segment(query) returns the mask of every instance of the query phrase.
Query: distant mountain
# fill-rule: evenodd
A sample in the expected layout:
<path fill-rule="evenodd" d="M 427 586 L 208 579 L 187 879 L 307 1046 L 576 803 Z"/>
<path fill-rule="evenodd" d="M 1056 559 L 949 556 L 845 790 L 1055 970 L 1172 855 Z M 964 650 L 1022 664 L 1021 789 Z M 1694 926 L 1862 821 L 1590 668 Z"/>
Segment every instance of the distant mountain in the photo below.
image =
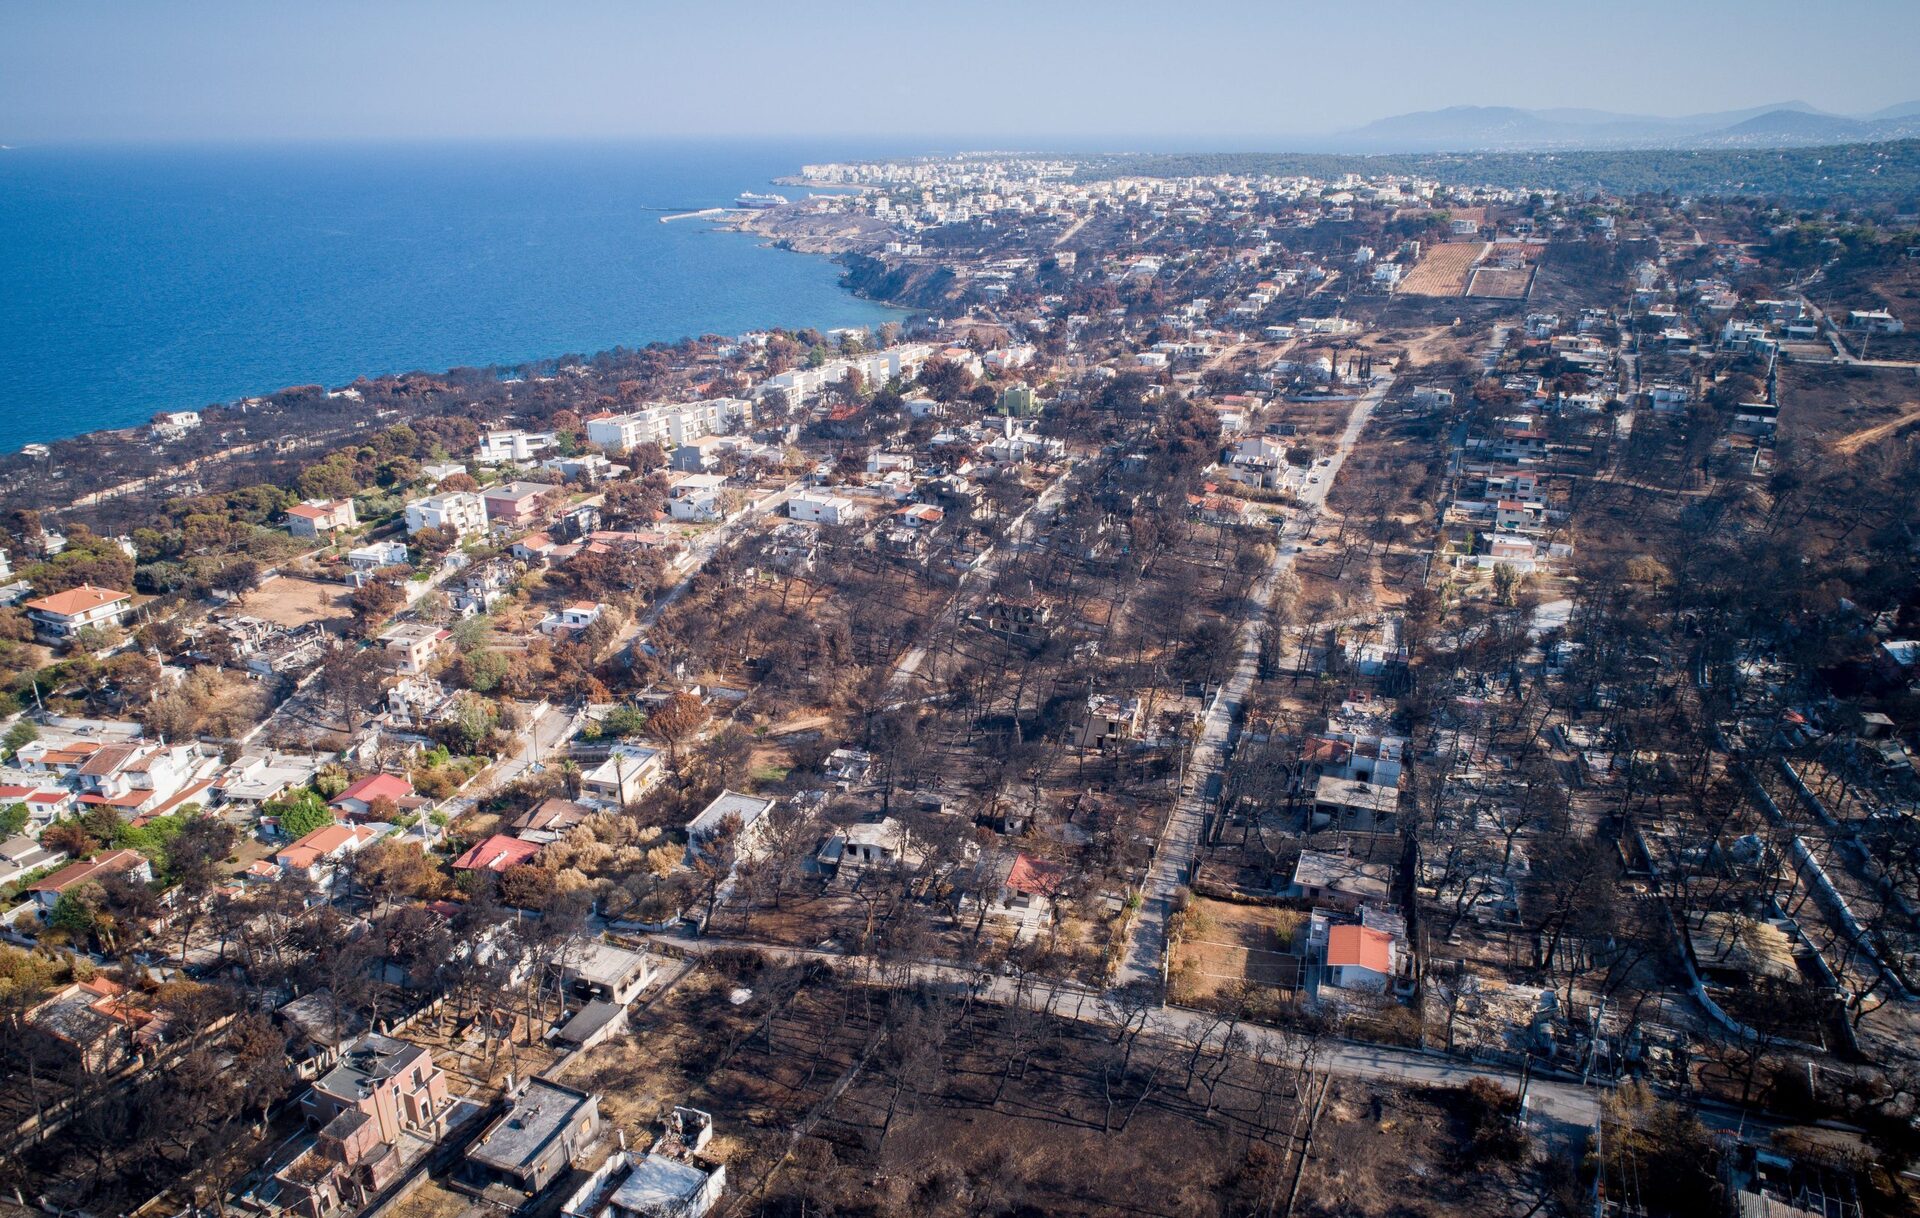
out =
<path fill-rule="evenodd" d="M 1871 120 L 1883 120 L 1920 117 L 1920 100 L 1915 100 L 1889 106 L 1862 117 Z"/>
<path fill-rule="evenodd" d="M 1438 110 L 1411 113 L 1377 120 L 1351 134 L 1365 142 L 1440 143 L 1463 140 L 1474 146 L 1540 142 L 1578 125 L 1556 121 L 1530 111 L 1509 107 L 1459 106 Z"/>
<path fill-rule="evenodd" d="M 1518 151 L 1590 149 L 1760 147 L 1884 141 L 1920 135 L 1920 102 L 1902 104 L 1862 117 L 1826 113 L 1801 100 L 1745 109 L 1681 116 L 1638 115 L 1574 108 L 1533 110 L 1496 106 L 1458 106 L 1393 116 L 1373 122 L 1327 141 L 1344 150 L 1368 152 Z"/>
<path fill-rule="evenodd" d="M 1849 142 L 1872 139 L 1880 123 L 1815 112 L 1774 110 L 1707 133 L 1717 139 L 1732 141 L 1763 141 L 1769 139 L 1800 142 Z"/>
<path fill-rule="evenodd" d="M 1819 114 L 1818 109 L 1805 101 L 1794 100 L 1734 110 L 1673 117 L 1640 115 L 1578 108 L 1560 108 L 1531 111 L 1542 117 L 1563 121 L 1591 124 L 1648 125 L 1704 130 L 1735 124 L 1774 111 L 1794 111 Z"/>

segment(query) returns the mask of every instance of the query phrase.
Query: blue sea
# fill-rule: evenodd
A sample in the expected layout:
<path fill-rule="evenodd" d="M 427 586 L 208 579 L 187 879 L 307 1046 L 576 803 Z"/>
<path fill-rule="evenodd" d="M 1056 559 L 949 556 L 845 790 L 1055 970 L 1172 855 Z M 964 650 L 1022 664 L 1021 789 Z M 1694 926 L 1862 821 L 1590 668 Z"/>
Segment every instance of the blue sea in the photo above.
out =
<path fill-rule="evenodd" d="M 809 161 L 879 152 L 782 143 L 712 143 L 86 148 L 17 148 L 0 151 L 0 451 L 95 429 L 139 424 L 159 410 L 194 408 L 299 383 L 343 384 L 359 375 L 517 362 L 773 325 L 826 327 L 878 323 L 900 314 L 842 291 L 830 260 L 785 252 L 694 219 L 661 224 L 664 212 L 724 205 Z"/>

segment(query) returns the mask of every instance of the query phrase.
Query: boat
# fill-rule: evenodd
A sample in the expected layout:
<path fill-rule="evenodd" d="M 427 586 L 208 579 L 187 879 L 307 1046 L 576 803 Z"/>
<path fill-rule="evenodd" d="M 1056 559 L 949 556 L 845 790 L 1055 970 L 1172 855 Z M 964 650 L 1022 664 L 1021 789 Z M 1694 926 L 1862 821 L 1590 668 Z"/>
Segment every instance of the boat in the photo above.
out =
<path fill-rule="evenodd" d="M 766 209 L 786 204 L 790 201 L 783 195 L 767 193 L 743 192 L 735 199 L 735 207 L 750 209 Z"/>

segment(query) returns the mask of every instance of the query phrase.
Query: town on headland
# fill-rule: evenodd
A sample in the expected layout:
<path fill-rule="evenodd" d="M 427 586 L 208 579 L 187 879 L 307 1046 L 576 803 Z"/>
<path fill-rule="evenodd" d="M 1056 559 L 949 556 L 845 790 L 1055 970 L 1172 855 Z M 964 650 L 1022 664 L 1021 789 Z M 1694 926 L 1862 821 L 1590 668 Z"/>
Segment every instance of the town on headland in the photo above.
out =
<path fill-rule="evenodd" d="M 960 155 L 825 162 L 688 218 L 838 261 L 847 290 L 902 309 L 887 325 L 712 335 L 529 363 L 291 387 L 0 456 L 0 1060 L 0 1208 L 56 1214 L 618 1218 L 717 1215 L 1801 1216 L 1920 1214 L 1920 775 L 1920 147 L 1909 141 L 1829 148 L 1353 157 Z"/>

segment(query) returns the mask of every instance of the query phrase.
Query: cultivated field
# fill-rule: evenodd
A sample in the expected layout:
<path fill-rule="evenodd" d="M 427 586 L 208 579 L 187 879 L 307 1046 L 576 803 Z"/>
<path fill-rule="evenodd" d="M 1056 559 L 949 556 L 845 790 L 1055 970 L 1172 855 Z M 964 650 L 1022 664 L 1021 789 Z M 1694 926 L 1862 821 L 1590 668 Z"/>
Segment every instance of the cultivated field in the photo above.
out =
<path fill-rule="evenodd" d="M 1399 291 L 1404 294 L 1432 296 L 1458 296 L 1464 293 L 1470 271 L 1488 247 L 1479 241 L 1433 245 L 1424 250 L 1419 262 L 1400 284 Z"/>

